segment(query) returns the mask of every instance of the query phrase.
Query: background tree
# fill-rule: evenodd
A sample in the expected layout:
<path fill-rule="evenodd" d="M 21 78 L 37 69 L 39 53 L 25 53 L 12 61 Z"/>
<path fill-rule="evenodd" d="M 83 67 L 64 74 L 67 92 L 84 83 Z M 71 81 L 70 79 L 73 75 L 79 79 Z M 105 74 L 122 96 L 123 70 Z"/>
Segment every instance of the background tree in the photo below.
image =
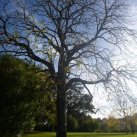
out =
<path fill-rule="evenodd" d="M 78 127 L 79 129 L 79 124 L 77 118 L 72 115 L 68 115 L 67 118 L 67 130 L 68 132 L 72 132 L 77 131 Z"/>
<path fill-rule="evenodd" d="M 125 132 L 127 133 L 131 131 L 133 134 L 136 126 L 136 117 L 135 119 L 136 115 L 135 116 L 136 112 L 136 103 L 134 102 L 130 102 L 126 96 L 117 95 L 119 96 L 115 97 L 116 101 L 115 99 L 115 106 L 113 108 L 113 113 L 116 117 L 121 118 L 119 121 L 123 120 L 125 128 Z"/>
<path fill-rule="evenodd" d="M 91 116 L 85 116 L 85 117 L 81 122 L 80 124 L 79 122 L 79 131 L 86 132 L 93 132 L 98 129 L 98 124 L 96 120 L 91 118 Z"/>
<path fill-rule="evenodd" d="M 88 113 L 94 113 L 94 107 L 92 103 L 93 99 L 92 96 L 91 96 L 88 94 L 87 93 L 84 89 L 85 88 L 81 85 L 83 84 L 78 83 L 74 83 L 76 84 L 73 84 L 71 88 L 68 90 L 67 95 L 67 111 L 68 115 L 71 114 L 75 113 L 73 114 L 77 116 L 76 117 L 80 114 L 78 113 L 84 113 L 86 115 Z"/>
<path fill-rule="evenodd" d="M 38 64 L 42 64 L 45 75 L 48 71 L 50 74 L 49 78 L 53 81 L 56 86 L 57 98 L 57 137 L 66 137 L 66 93 L 74 83 L 80 83 L 84 85 L 87 90 L 86 84 L 91 84 L 93 85 L 101 83 L 108 92 L 117 91 L 125 91 L 125 87 L 129 85 L 126 83 L 131 77 L 134 81 L 134 74 L 130 71 L 135 67 L 131 67 L 125 63 L 119 63 L 120 60 L 125 52 L 120 52 L 126 50 L 128 41 L 135 33 L 130 29 L 128 29 L 126 24 L 127 18 L 127 8 L 124 0 L 56 0 L 58 1 L 50 0 L 32 0 L 28 1 L 24 0 L 0 0 L 0 31 L 1 33 L 0 38 L 1 52 L 11 52 L 17 55 L 29 56 L 27 57 L 38 62 Z M 118 56 L 120 54 L 120 59 Z"/>
<path fill-rule="evenodd" d="M 71 88 L 68 90 L 67 95 L 67 131 L 78 131 L 80 130 L 87 131 L 89 130 L 84 130 L 84 125 L 82 125 L 82 121 L 83 122 L 90 119 L 91 121 L 92 119 L 93 118 L 86 116 L 92 113 L 94 113 L 94 107 L 92 103 L 92 101 L 93 101 L 91 96 L 85 92 L 84 88 L 80 83 L 76 83 L 74 84 L 73 84 Z M 91 122 L 93 123 L 93 121 Z M 91 125 L 93 126 L 93 124 Z M 86 127 L 85 129 L 87 129 Z"/>
<path fill-rule="evenodd" d="M 110 115 L 107 120 L 108 128 L 109 132 L 116 132 L 118 128 L 118 119 L 117 119 L 113 116 Z"/>
<path fill-rule="evenodd" d="M 103 118 L 101 121 L 100 128 L 101 133 L 103 131 L 104 132 L 108 132 L 109 131 L 107 122 L 107 118 Z"/>

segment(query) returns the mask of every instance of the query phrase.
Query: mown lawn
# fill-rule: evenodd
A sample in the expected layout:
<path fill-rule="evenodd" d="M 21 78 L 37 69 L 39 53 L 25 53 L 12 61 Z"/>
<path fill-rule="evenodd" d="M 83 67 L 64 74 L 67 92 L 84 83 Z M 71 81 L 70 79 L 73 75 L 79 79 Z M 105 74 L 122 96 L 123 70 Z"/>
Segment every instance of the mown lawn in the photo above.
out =
<path fill-rule="evenodd" d="M 119 133 L 68 133 L 68 137 L 137 137 L 137 134 L 128 134 L 130 135 Z M 55 133 L 36 133 L 32 134 L 28 134 L 23 137 L 55 137 Z"/>

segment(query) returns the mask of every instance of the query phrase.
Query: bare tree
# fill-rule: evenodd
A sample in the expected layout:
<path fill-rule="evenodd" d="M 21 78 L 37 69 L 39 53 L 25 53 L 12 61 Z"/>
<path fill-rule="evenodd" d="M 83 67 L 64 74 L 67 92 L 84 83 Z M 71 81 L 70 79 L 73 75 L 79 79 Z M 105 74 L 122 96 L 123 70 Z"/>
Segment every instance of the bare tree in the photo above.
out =
<path fill-rule="evenodd" d="M 107 91 L 114 91 L 120 84 L 121 90 L 125 90 L 122 86 L 126 79 L 132 78 L 134 80 L 133 73 L 131 73 L 131 68 L 122 64 L 118 64 L 120 58 L 117 58 L 116 53 L 122 54 L 126 46 L 127 41 L 129 37 L 134 36 L 134 32 L 125 25 L 127 20 L 126 6 L 123 0 L 28 0 L 0 0 L 0 37 L 1 53 L 6 52 L 21 56 L 26 56 L 33 60 L 39 62 L 36 64 L 42 64 L 43 68 L 43 72 L 50 74 L 49 79 L 51 79 L 56 86 L 57 98 L 57 137 L 66 137 L 66 93 L 73 83 L 81 83 L 91 94 L 86 84 L 94 85 L 103 83 L 102 84 Z"/>
<path fill-rule="evenodd" d="M 125 130 L 126 134 L 127 132 L 127 135 L 130 130 L 133 134 L 135 132 L 134 129 L 135 131 L 136 119 L 136 107 L 137 107 L 135 102 L 131 102 L 129 99 L 124 96 L 118 95 L 119 96 L 115 97 L 115 103 L 114 101 L 115 105 L 113 107 L 113 113 L 116 117 L 121 118 L 124 120 Z"/>
<path fill-rule="evenodd" d="M 128 135 L 129 130 L 128 132 L 129 128 L 128 130 L 128 122 L 127 117 L 128 119 L 127 112 L 127 102 L 126 101 L 119 98 L 117 104 L 117 108 L 115 109 L 115 113 L 117 113 L 117 115 L 123 118 L 125 127 L 125 131 Z"/>

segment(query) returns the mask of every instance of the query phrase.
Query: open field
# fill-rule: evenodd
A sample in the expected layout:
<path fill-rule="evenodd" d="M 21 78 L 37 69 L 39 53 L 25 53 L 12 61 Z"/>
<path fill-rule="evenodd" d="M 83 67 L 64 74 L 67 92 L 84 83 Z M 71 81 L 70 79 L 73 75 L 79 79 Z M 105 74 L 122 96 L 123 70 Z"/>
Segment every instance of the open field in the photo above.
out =
<path fill-rule="evenodd" d="M 129 134 L 129 135 L 121 133 L 68 133 L 68 137 L 137 137 L 137 134 Z M 55 137 L 55 133 L 37 133 L 33 134 L 28 134 L 23 137 Z"/>

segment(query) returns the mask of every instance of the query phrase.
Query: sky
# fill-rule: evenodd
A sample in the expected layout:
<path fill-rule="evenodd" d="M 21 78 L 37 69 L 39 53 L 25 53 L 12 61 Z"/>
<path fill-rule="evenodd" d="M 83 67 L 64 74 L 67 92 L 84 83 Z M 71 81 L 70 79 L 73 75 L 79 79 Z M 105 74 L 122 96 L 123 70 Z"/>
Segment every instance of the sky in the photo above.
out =
<path fill-rule="evenodd" d="M 92 114 L 92 117 L 95 118 L 104 118 L 110 116 L 108 115 L 112 115 L 113 109 L 113 108 L 115 105 L 115 101 L 110 99 L 112 98 L 110 97 L 108 93 L 107 95 L 106 92 L 102 90 L 104 89 L 99 88 L 101 89 L 97 90 L 96 90 L 91 86 L 89 86 L 89 88 L 90 90 L 93 95 L 93 104 L 97 110 L 96 113 L 97 114 Z M 129 22 L 129 27 L 135 30 L 137 30 L 137 0 L 127 0 L 128 4 L 129 2 L 129 7 L 128 11 L 131 16 L 133 20 L 133 23 Z M 137 95 L 137 87 L 135 87 L 132 83 L 128 83 L 130 84 L 133 91 L 133 93 L 136 99 Z M 129 59 L 130 63 L 135 64 L 137 63 L 137 59 L 135 60 L 130 60 Z M 132 51 L 132 52 L 136 54 L 137 53 L 137 49 L 134 48 L 130 50 Z"/>

